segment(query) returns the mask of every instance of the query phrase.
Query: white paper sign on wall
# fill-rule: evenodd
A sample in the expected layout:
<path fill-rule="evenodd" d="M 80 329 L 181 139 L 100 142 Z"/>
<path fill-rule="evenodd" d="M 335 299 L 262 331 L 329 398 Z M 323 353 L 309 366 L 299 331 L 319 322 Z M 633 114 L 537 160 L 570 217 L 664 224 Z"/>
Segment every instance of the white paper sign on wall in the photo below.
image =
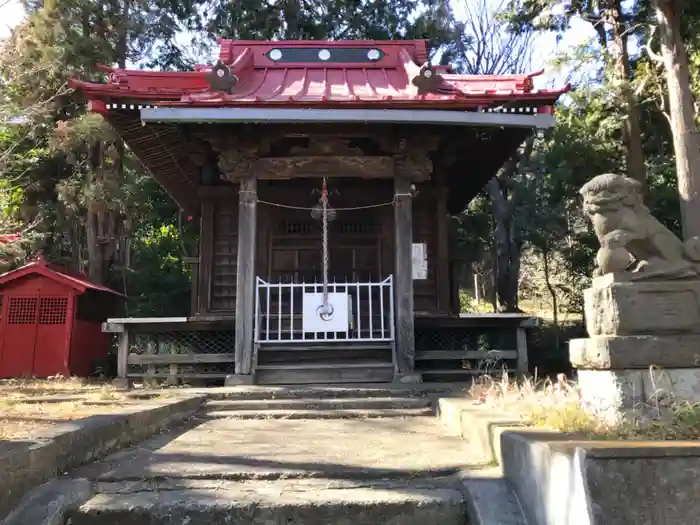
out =
<path fill-rule="evenodd" d="M 328 293 L 328 301 L 330 312 L 324 316 L 323 307 L 323 293 L 305 293 L 303 297 L 303 302 L 302 323 L 304 332 L 314 332 L 318 333 L 337 332 L 347 332 L 349 329 L 349 312 L 348 308 L 349 302 L 347 293 Z"/>
<path fill-rule="evenodd" d="M 427 249 L 425 243 L 412 243 L 412 276 L 413 280 L 420 280 L 427 279 L 428 273 L 428 268 Z"/>

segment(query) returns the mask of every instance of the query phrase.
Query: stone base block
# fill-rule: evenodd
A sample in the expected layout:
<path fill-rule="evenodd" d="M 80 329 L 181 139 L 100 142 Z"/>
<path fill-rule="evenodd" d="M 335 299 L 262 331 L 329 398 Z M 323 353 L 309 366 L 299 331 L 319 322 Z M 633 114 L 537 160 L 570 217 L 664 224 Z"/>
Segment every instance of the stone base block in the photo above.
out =
<path fill-rule="evenodd" d="M 700 367 L 700 335 L 686 334 L 688 335 L 658 335 L 636 336 L 600 336 L 583 339 L 572 339 L 569 344 L 570 361 L 574 367 L 584 369 L 609 370 L 638 369 L 647 369 L 651 366 L 667 368 L 686 368 Z"/>
<path fill-rule="evenodd" d="M 129 379 L 125 378 L 120 378 L 118 377 L 112 380 L 112 385 L 118 390 L 128 390 L 131 386 L 131 382 Z"/>
<path fill-rule="evenodd" d="M 593 280 L 592 287 L 584 291 L 585 313 L 588 334 L 592 337 L 605 335 L 612 336 L 691 333 L 700 334 L 700 280 L 626 281 L 621 276 L 607 275 Z"/>
<path fill-rule="evenodd" d="M 254 377 L 252 374 L 248 375 L 238 374 L 233 374 L 226 376 L 224 386 L 230 386 L 253 385 L 254 383 Z"/>
<path fill-rule="evenodd" d="M 667 405 L 670 400 L 693 402 L 700 402 L 700 368 L 619 370 L 578 370 L 578 382 L 583 403 L 597 411 L 639 408 L 645 405 Z"/>
<path fill-rule="evenodd" d="M 421 373 L 407 373 L 401 374 L 397 373 L 394 378 L 394 383 L 409 384 L 419 384 L 423 382 Z"/>

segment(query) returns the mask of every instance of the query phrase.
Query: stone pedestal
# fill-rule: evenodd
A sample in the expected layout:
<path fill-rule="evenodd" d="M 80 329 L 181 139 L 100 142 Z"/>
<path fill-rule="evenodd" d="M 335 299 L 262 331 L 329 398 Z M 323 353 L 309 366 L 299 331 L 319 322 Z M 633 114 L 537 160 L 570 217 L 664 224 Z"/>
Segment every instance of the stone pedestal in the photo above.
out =
<path fill-rule="evenodd" d="M 646 403 L 654 405 L 667 403 L 669 399 L 700 401 L 700 280 L 634 281 L 623 275 L 609 275 L 594 279 L 592 287 L 584 293 L 587 330 L 590 338 L 571 340 L 570 345 L 570 360 L 578 370 L 578 380 L 584 402 L 593 408 L 600 410 L 638 407 Z"/>

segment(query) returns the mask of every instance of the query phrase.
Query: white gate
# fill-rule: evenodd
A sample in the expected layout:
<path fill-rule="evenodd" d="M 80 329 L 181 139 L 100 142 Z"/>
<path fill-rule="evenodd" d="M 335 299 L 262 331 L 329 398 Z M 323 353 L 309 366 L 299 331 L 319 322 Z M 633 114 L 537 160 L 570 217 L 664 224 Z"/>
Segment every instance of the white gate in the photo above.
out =
<path fill-rule="evenodd" d="M 268 343 L 323 342 L 390 342 L 394 340 L 393 278 L 390 276 L 381 282 L 349 283 L 329 283 L 327 291 L 330 296 L 347 300 L 347 311 L 344 303 L 338 309 L 348 313 L 347 327 L 334 326 L 332 331 L 304 331 L 304 299 L 306 295 L 308 308 L 310 294 L 323 294 L 323 283 L 269 283 L 260 278 L 256 280 L 255 329 L 255 343 Z"/>

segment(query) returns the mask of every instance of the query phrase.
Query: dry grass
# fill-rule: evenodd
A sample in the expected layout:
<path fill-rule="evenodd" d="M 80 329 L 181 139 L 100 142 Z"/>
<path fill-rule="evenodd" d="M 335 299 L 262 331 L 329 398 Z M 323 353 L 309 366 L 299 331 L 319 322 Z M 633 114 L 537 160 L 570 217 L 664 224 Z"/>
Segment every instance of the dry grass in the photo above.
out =
<path fill-rule="evenodd" d="M 100 414 L 118 413 L 143 402 L 115 390 L 112 386 L 98 382 L 72 378 L 55 377 L 44 380 L 0 380 L 0 440 L 30 439 L 36 437 L 52 425 Z"/>
<path fill-rule="evenodd" d="M 578 386 L 561 375 L 556 381 L 531 379 L 518 383 L 504 373 L 500 380 L 486 376 L 475 382 L 469 393 L 477 403 L 511 413 L 518 413 L 526 425 L 552 429 L 590 439 L 653 440 L 695 440 L 700 438 L 700 405 L 676 400 L 666 392 L 658 392 L 644 405 L 623 413 L 607 411 L 601 414 L 583 405 Z M 649 374 L 659 374 L 658 370 L 650 369 Z"/>

